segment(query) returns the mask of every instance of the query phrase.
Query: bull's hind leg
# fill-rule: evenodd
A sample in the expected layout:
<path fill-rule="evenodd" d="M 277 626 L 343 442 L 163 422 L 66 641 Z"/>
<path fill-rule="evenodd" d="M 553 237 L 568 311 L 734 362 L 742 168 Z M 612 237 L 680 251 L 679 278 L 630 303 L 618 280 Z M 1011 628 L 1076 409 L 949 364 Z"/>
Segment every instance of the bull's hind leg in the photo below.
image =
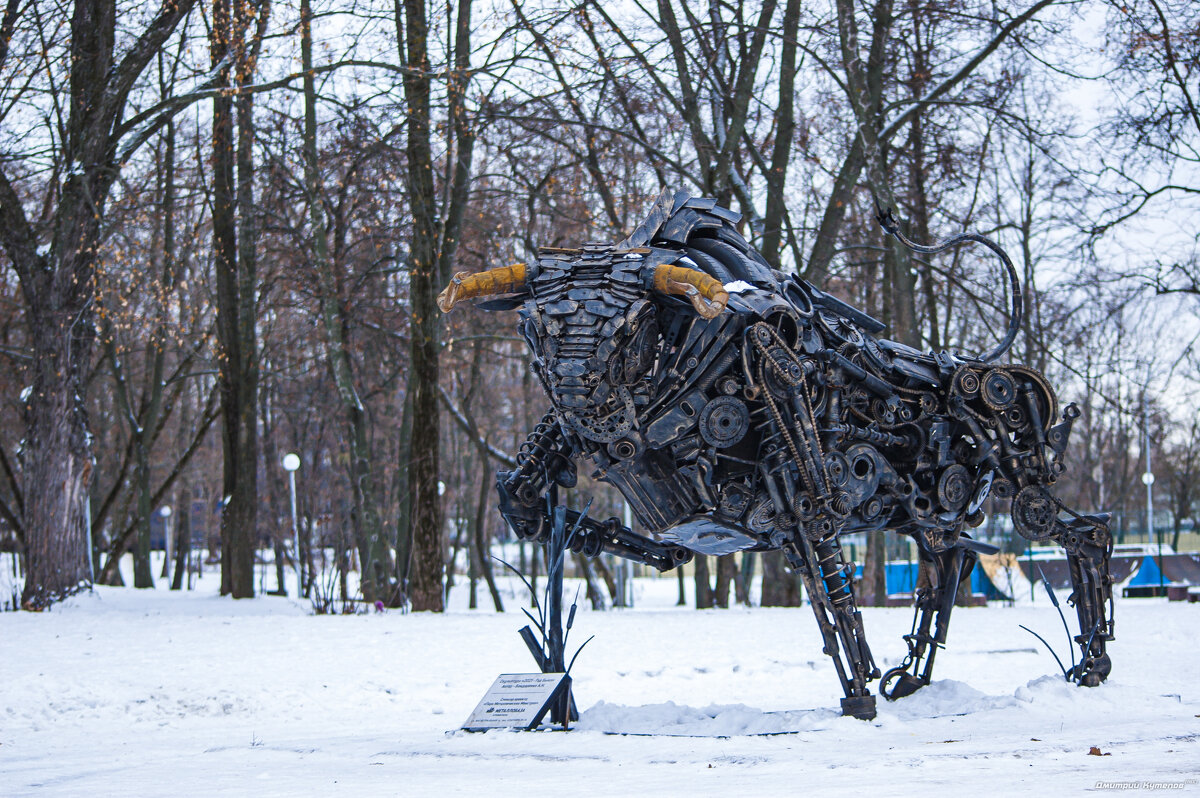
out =
<path fill-rule="evenodd" d="M 1056 520 L 1051 537 L 1063 546 L 1067 555 L 1073 591 L 1068 600 L 1076 609 L 1081 633 L 1075 639 L 1081 649 L 1081 660 L 1070 675 L 1076 683 L 1091 687 L 1096 686 L 1106 679 L 1111 670 L 1111 661 L 1106 652 L 1106 643 L 1114 638 L 1114 624 L 1112 612 L 1112 579 L 1108 568 L 1112 550 L 1112 540 L 1107 526 L 1108 514 L 1093 516 L 1078 516 L 1068 521 Z"/>
<path fill-rule="evenodd" d="M 885 672 L 879 691 L 890 701 L 910 695 L 930 683 L 935 656 L 939 647 L 945 647 L 949 625 L 960 583 L 968 578 L 978 559 L 977 551 L 987 545 L 963 537 L 951 548 L 934 553 L 921 535 L 916 534 L 923 578 L 916 591 L 915 613 L 911 632 L 903 637 L 909 650 L 902 664 Z"/>
<path fill-rule="evenodd" d="M 851 566 L 844 561 L 839 543 L 833 533 L 812 542 L 797 529 L 792 540 L 783 545 L 782 549 L 790 565 L 801 575 L 823 638 L 823 652 L 832 658 L 846 696 L 841 701 L 843 714 L 866 720 L 876 716 L 875 698 L 867 687 L 867 682 L 880 676 L 865 638 L 861 614 L 854 602 Z"/>

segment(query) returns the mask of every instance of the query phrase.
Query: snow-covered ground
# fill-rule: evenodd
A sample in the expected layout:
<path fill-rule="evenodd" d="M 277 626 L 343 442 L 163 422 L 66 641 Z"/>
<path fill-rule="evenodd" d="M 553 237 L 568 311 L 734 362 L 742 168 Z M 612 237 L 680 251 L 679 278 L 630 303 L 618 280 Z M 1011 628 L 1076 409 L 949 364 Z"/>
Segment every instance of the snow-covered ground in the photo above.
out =
<path fill-rule="evenodd" d="M 1197 683 L 1200 605 L 1150 600 L 1118 601 L 1113 677 L 1099 689 L 1075 688 L 1053 674 L 1054 662 L 1018 624 L 1038 630 L 1063 653 L 1066 635 L 1049 602 L 956 610 L 948 649 L 939 654 L 934 685 L 893 705 L 880 700 L 878 719 L 869 723 L 837 716 L 839 689 L 830 660 L 822 655 L 811 609 L 686 610 L 673 608 L 675 580 L 637 580 L 638 609 L 599 613 L 580 610 L 570 648 L 595 634 L 573 673 L 582 719 L 571 732 L 456 732 L 498 673 L 535 670 L 516 631 L 525 621 L 510 594 L 507 614 L 465 611 L 465 590 L 456 589 L 447 615 L 376 613 L 354 616 L 312 616 L 308 606 L 275 596 L 240 602 L 215 597 L 216 576 L 206 574 L 195 593 L 102 588 L 41 614 L 0 612 L 0 795 L 493 795 L 740 795 L 829 794 L 908 795 L 930 786 L 949 795 L 1103 792 L 1108 783 L 1200 790 L 1200 687 Z M 882 668 L 898 663 L 912 614 L 908 609 L 865 609 L 867 634 Z"/>

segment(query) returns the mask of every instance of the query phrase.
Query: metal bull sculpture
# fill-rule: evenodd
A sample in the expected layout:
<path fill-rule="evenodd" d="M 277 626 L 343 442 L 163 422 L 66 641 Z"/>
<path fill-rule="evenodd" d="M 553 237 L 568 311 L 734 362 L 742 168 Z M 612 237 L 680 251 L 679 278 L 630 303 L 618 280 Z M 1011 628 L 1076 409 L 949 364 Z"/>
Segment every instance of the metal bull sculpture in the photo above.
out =
<path fill-rule="evenodd" d="M 802 580 L 845 693 L 843 713 L 874 718 L 875 702 L 867 683 L 879 677 L 853 593 L 854 564 L 844 558 L 839 535 L 890 529 L 915 541 L 924 571 L 905 660 L 882 676 L 881 693 L 894 700 L 929 684 L 936 649 L 944 644 L 959 582 L 968 578 L 980 552 L 996 551 L 963 533 L 983 522 L 983 501 L 990 495 L 1010 500 L 1014 528 L 1030 541 L 1058 541 L 1069 557 L 1082 658 L 1070 675 L 1079 684 L 1097 686 L 1111 671 L 1105 643 L 1113 639 L 1108 516 L 1079 516 L 1048 492 L 1064 468 L 1061 461 L 1077 410 L 1070 404 L 1060 418 L 1055 392 L 1036 370 L 994 363 L 1010 346 L 1020 325 L 1020 289 L 1015 271 L 1000 247 L 979 236 L 960 236 L 932 249 L 905 240 L 888 214 L 880 218 L 886 229 L 915 250 L 937 251 L 965 239 L 982 242 L 1002 258 L 1014 290 L 1007 337 L 993 351 L 979 357 L 924 352 L 878 337 L 885 325 L 801 280 L 772 270 L 737 231 L 738 214 L 683 193 L 663 192 L 645 222 L 620 245 L 588 244 L 576 250 L 542 248 L 533 262 L 456 276 L 438 299 L 443 312 L 469 297 L 488 310 L 520 308 L 520 328 L 552 406 L 521 447 L 515 469 L 498 473 L 501 513 L 518 537 L 545 542 L 551 525 L 547 494 L 576 483 L 576 459 L 584 458 L 628 500 L 645 535 L 568 510 L 572 549 L 593 557 L 604 551 L 667 571 L 701 554 L 780 550 Z"/>

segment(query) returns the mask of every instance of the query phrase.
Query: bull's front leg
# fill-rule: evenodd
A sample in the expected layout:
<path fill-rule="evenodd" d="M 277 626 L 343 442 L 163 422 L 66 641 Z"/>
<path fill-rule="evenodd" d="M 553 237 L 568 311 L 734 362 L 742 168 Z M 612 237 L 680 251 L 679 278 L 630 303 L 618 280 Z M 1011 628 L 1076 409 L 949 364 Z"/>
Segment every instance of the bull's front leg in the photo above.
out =
<path fill-rule="evenodd" d="M 823 652 L 831 657 L 846 696 L 841 701 L 843 714 L 866 720 L 876 717 L 876 703 L 866 684 L 880 675 L 865 637 L 861 613 L 856 606 L 853 585 L 854 565 L 846 561 L 837 538 L 846 514 L 843 506 L 849 497 L 836 493 L 827 472 L 807 378 L 815 366 L 788 348 L 769 325 L 756 324 L 748 334 L 745 360 L 757 374 L 760 394 L 768 409 L 768 425 L 773 437 L 781 442 L 760 465 L 760 474 L 773 502 L 777 526 L 771 542 L 782 550 L 791 567 L 800 574 L 823 637 Z M 787 401 L 780 401 L 774 392 L 786 391 Z"/>
<path fill-rule="evenodd" d="M 515 469 L 497 472 L 497 485 L 500 512 L 516 536 L 521 539 L 544 543 L 549 540 L 552 508 L 548 499 L 551 488 L 557 485 L 570 488 L 576 484 L 576 470 L 572 460 L 573 452 L 553 412 L 548 412 L 528 436 L 518 452 Z"/>
<path fill-rule="evenodd" d="M 515 469 L 497 473 L 500 512 L 518 538 L 542 543 L 547 572 L 546 595 L 539 625 L 540 641 L 529 626 L 522 628 L 520 634 L 543 673 L 566 673 L 565 638 L 562 620 L 563 558 L 566 546 L 566 508 L 557 504 L 557 488 L 574 486 L 577 472 L 571 459 L 573 452 L 552 411 L 547 414 L 529 435 L 518 453 Z M 566 691 L 551 709 L 552 722 L 564 725 L 578 718 L 568 679 Z"/>
<path fill-rule="evenodd" d="M 823 653 L 831 657 L 845 694 L 841 702 L 843 714 L 865 720 L 876 717 L 876 701 L 866 684 L 879 677 L 880 673 L 866 640 L 861 613 L 855 605 L 851 564 L 845 561 L 835 534 L 812 541 L 798 528 L 782 549 L 791 567 L 800 573 L 823 638 Z"/>
<path fill-rule="evenodd" d="M 518 538 L 546 544 L 551 540 L 556 500 L 553 495 L 556 486 L 573 487 L 576 483 L 576 471 L 572 459 L 574 453 L 554 414 L 550 411 L 529 435 L 518 454 L 516 468 L 496 474 L 500 513 Z M 603 521 L 591 518 L 575 510 L 563 509 L 563 523 L 570 532 L 564 544 L 574 552 L 593 557 L 607 553 L 650 566 L 662 572 L 686 564 L 693 556 L 688 549 L 661 543 L 637 534 L 614 518 Z"/>
<path fill-rule="evenodd" d="M 879 677 L 880 673 L 867 642 L 861 613 L 855 602 L 853 583 L 854 566 L 844 558 L 835 526 L 826 519 L 817 518 L 805 523 L 790 515 L 783 499 L 790 480 L 787 467 L 780 463 L 773 474 L 764 468 L 765 483 L 776 507 L 776 518 L 791 518 L 794 522 L 776 530 L 772 537 L 783 553 L 789 564 L 801 577 L 823 639 L 823 653 L 831 657 L 845 694 L 841 702 L 843 714 L 866 720 L 876 717 L 876 703 L 867 686 L 868 682 Z"/>

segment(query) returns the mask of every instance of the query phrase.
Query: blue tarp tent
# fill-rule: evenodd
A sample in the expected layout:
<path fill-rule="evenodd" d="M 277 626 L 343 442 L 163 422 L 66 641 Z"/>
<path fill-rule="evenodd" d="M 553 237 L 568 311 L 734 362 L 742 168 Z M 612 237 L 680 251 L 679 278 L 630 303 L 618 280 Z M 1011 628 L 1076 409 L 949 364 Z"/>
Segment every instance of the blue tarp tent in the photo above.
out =
<path fill-rule="evenodd" d="M 915 593 L 919 572 L 919 563 L 915 562 L 892 562 L 886 564 L 886 590 L 889 595 Z M 977 564 L 971 575 L 971 587 L 972 593 L 984 595 L 988 600 L 1007 600 L 1011 598 L 996 587 L 991 581 L 982 567 Z M 863 568 L 860 564 L 856 570 L 856 579 L 862 579 Z"/>
<path fill-rule="evenodd" d="M 1158 563 L 1154 557 L 1149 554 L 1143 557 L 1136 574 L 1126 585 L 1130 587 L 1147 586 L 1153 585 L 1156 586 L 1163 582 L 1170 582 L 1169 578 L 1163 580 Z"/>

